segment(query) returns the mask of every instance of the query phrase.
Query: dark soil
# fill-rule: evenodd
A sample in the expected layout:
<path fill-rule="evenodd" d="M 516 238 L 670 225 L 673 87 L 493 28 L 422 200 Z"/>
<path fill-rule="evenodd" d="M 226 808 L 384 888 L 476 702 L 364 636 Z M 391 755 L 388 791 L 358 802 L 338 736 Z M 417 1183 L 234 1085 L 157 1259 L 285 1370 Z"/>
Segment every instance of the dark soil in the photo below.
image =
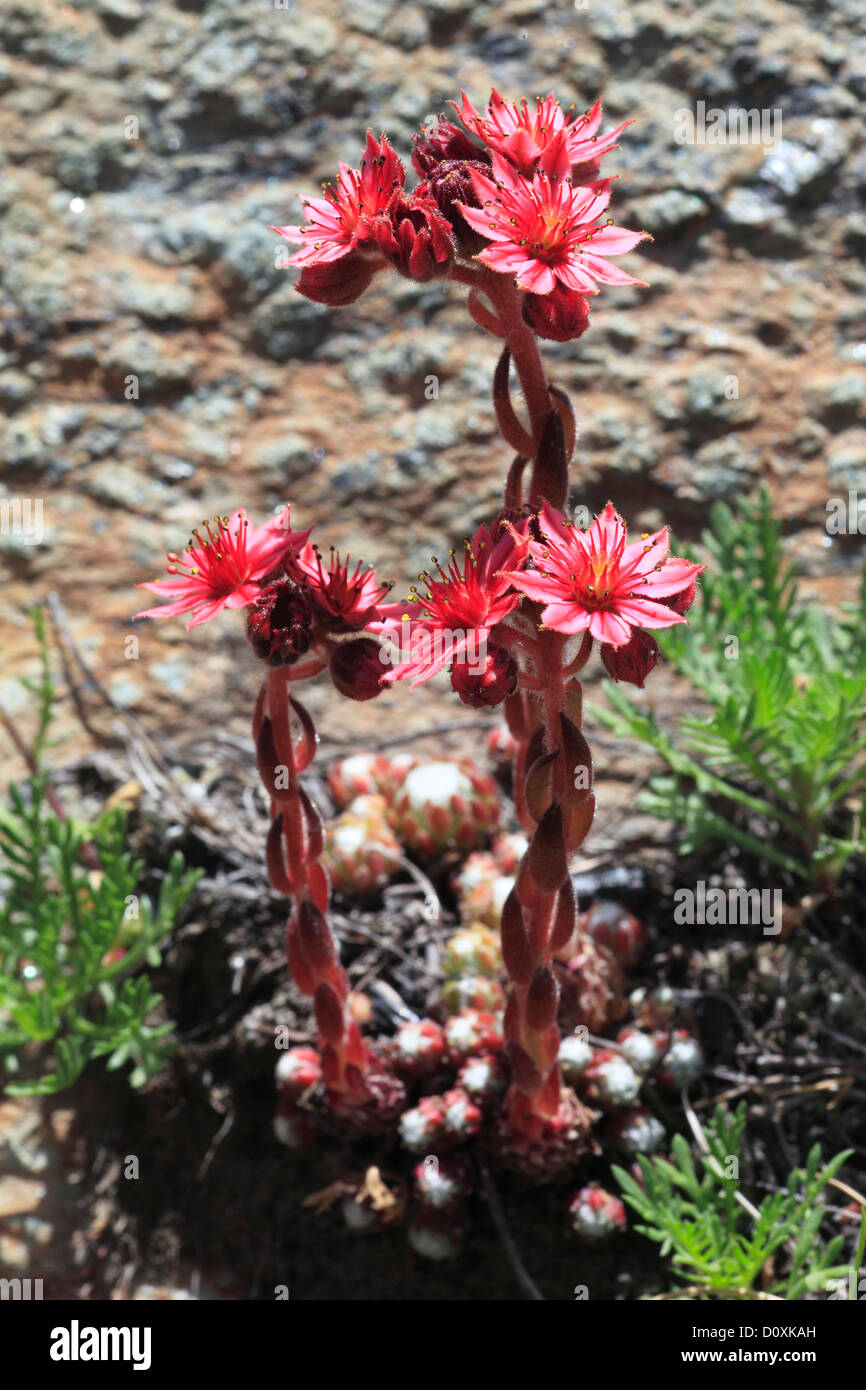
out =
<path fill-rule="evenodd" d="M 180 1049 L 169 1070 L 138 1094 L 121 1077 L 94 1066 L 56 1105 L 76 1111 L 69 1142 L 89 1177 L 71 1200 L 76 1231 L 68 1269 L 91 1298 L 121 1297 L 136 1283 L 199 1289 L 205 1297 L 271 1300 L 282 1285 L 294 1300 L 506 1300 L 525 1297 L 484 1197 L 470 1199 L 466 1238 L 459 1260 L 439 1266 L 413 1255 L 400 1228 L 360 1238 L 345 1230 L 338 1203 L 319 1213 L 303 1200 L 375 1162 L 386 1178 L 407 1177 L 414 1160 L 385 1140 L 348 1144 L 333 1135 L 299 1157 L 273 1138 L 275 1026 L 287 1025 L 294 1041 L 312 1040 L 307 1002 L 292 987 L 283 959 L 284 903 L 272 895 L 254 858 L 218 852 L 193 826 L 166 837 L 206 871 L 184 925 L 179 929 L 155 981 L 177 1026 Z M 707 1075 L 689 1094 L 697 1112 L 705 1117 L 717 1097 L 749 1103 L 747 1190 L 759 1195 L 780 1185 L 817 1139 L 826 1156 L 853 1147 L 844 1176 L 854 1188 L 866 1185 L 866 1048 L 862 1041 L 866 940 L 862 918 L 864 875 L 849 875 L 838 900 L 802 904 L 786 941 L 743 928 L 733 941 L 730 930 L 672 924 L 673 845 L 619 868 L 617 893 L 605 892 L 603 872 L 583 883 L 583 906 L 596 893 L 624 898 L 651 928 L 652 944 L 629 986 L 669 984 L 677 991 L 681 1021 L 695 1027 L 707 1054 Z M 607 1158 L 587 1157 L 568 1183 L 534 1188 L 510 1172 L 492 1173 L 512 1240 L 545 1299 L 572 1299 L 583 1285 L 592 1299 L 633 1299 L 671 1287 L 653 1246 L 633 1232 L 600 1250 L 587 1250 L 566 1234 L 566 1204 L 576 1186 L 595 1178 L 612 1187 Z M 375 999 L 375 1025 L 384 1033 L 395 1026 L 370 983 L 379 978 L 422 1014 L 431 994 L 430 931 L 412 883 L 366 911 L 337 901 L 335 918 L 350 976 Z M 677 1097 L 650 1089 L 647 1101 L 672 1133 L 687 1128 Z M 713 881 L 721 865 L 707 856 L 676 864 L 676 882 Z M 842 1213 L 844 1194 L 832 1193 L 829 1223 L 852 1234 L 857 1222 Z M 154 855 L 154 831 L 142 815 L 133 838 Z M 137 1180 L 123 1177 L 128 1157 L 140 1159 Z M 748 865 L 749 884 L 767 883 L 759 865 Z M 441 878 L 445 926 L 450 924 L 446 877 Z M 796 902 L 795 885 L 785 885 L 785 904 Z"/>

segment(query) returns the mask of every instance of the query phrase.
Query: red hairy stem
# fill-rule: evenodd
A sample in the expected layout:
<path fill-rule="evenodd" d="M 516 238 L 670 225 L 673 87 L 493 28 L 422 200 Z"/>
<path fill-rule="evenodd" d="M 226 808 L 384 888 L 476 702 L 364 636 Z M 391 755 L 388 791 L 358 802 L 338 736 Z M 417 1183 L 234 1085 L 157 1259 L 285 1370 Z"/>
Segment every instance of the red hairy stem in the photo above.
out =
<path fill-rule="evenodd" d="M 506 343 L 513 359 L 523 391 L 530 422 L 530 432 L 537 452 L 551 408 L 547 382 L 535 335 L 522 318 L 522 294 L 508 277 L 488 271 L 484 279 L 483 288 L 505 330 Z"/>
<path fill-rule="evenodd" d="M 467 306 L 472 317 L 477 324 L 492 335 L 501 338 L 505 337 L 504 326 L 494 312 L 486 306 L 476 290 L 472 289 L 468 297 Z"/>
<path fill-rule="evenodd" d="M 504 493 L 504 507 L 517 509 L 521 507 L 523 502 L 523 475 L 530 458 L 519 454 L 512 463 L 507 476 Z"/>
<path fill-rule="evenodd" d="M 532 456 L 535 452 L 534 441 L 517 418 L 511 403 L 508 385 L 509 370 L 511 358 L 509 350 L 506 346 L 502 352 L 494 374 L 493 389 L 493 399 L 500 431 L 507 442 L 522 455 Z"/>
<path fill-rule="evenodd" d="M 505 338 L 506 346 L 494 376 L 494 403 L 501 432 L 511 446 L 535 459 L 529 490 L 529 501 L 536 506 L 546 497 L 554 506 L 564 506 L 567 463 L 573 450 L 576 430 L 573 412 L 564 392 L 548 385 L 535 334 L 523 318 L 523 295 L 510 278 L 484 268 L 472 268 L 455 264 L 450 271 L 450 278 L 471 286 L 468 304 L 471 315 L 480 326 L 496 336 Z M 508 369 L 512 358 L 522 387 L 529 419 L 528 432 L 519 422 L 511 404 L 508 391 Z M 553 470 L 545 466 L 545 457 L 550 455 L 550 443 L 544 439 L 550 429 L 551 417 L 562 425 L 561 446 L 565 456 L 561 466 Z M 485 296 L 492 310 L 479 297 Z"/>
<path fill-rule="evenodd" d="M 581 670 L 588 660 L 592 647 L 592 638 L 588 631 L 583 634 L 580 646 L 577 653 L 567 665 L 563 667 L 561 675 L 565 678 L 573 677 Z"/>
<path fill-rule="evenodd" d="M 315 750 L 316 734 L 308 712 L 289 695 L 290 669 L 269 667 L 254 718 L 259 771 L 271 798 L 272 821 L 266 844 L 266 862 L 272 887 L 294 899 L 287 927 L 286 949 L 289 966 L 297 986 L 313 999 L 322 1057 L 322 1077 L 329 1098 L 334 1106 L 364 1104 L 370 1097 L 363 1075 L 373 1061 L 349 1007 L 349 980 L 339 960 L 338 948 L 326 917 L 329 895 L 328 877 L 319 859 L 322 849 L 322 820 L 299 782 L 299 771 L 310 762 Z"/>
<path fill-rule="evenodd" d="M 576 441 L 577 427 L 575 414 L 567 395 L 559 388 L 551 383 L 548 387 L 552 403 L 559 415 L 563 426 L 565 446 L 567 458 L 571 459 Z"/>
<path fill-rule="evenodd" d="M 481 288 L 484 284 L 484 273 L 479 267 L 464 265 L 456 261 L 449 271 L 447 278 L 475 289 Z"/>
<path fill-rule="evenodd" d="M 522 821 L 533 833 L 502 918 L 503 956 L 512 984 L 505 1017 L 505 1041 L 514 1076 L 507 1108 L 515 1138 L 530 1138 L 540 1126 L 558 1115 L 564 1098 L 558 1060 L 559 1034 L 556 1022 L 559 988 L 552 966 L 553 955 L 572 935 L 577 910 L 569 873 L 570 859 L 589 830 L 593 812 L 591 755 L 580 728 L 581 692 L 574 675 L 588 659 L 592 639 L 584 637 L 571 661 L 565 660 L 570 638 L 556 632 L 542 630 L 531 642 L 536 678 L 530 682 L 521 672 L 521 688 L 513 699 L 508 723 L 518 744 L 515 762 L 515 799 Z"/>

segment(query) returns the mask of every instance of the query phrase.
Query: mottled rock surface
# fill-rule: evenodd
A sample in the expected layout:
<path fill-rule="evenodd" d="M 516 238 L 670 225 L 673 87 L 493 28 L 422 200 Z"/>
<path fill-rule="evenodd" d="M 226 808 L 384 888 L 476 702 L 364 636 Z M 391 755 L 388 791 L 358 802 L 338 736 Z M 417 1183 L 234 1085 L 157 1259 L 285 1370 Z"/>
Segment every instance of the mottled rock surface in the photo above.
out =
<path fill-rule="evenodd" d="M 4 660 L 0 700 L 15 712 L 24 703 L 12 677 L 30 672 L 34 652 L 25 606 L 52 589 L 60 591 L 73 634 L 106 688 L 156 730 L 195 731 L 219 718 L 243 735 L 256 674 L 244 659 L 240 625 L 229 617 L 186 637 L 178 623 L 132 626 L 136 582 L 161 572 L 164 550 L 182 547 L 191 526 L 242 503 L 258 518 L 291 497 L 298 521 L 320 525 L 323 541 L 362 552 L 403 588 L 429 554 L 459 540 L 494 507 L 508 453 L 497 439 L 488 391 L 497 346 L 467 322 L 459 288 L 384 279 L 354 307 L 329 312 L 296 296 L 267 223 L 297 220 L 298 198 L 359 154 L 367 126 L 387 128 L 405 157 L 412 133 L 462 85 L 479 104 L 493 83 L 510 97 L 549 91 L 582 105 L 604 92 L 608 122 L 634 121 L 605 168 L 618 173 L 616 220 L 653 231 L 654 243 L 628 261 L 651 289 L 602 291 L 583 341 L 548 349 L 553 377 L 572 393 L 582 421 L 575 499 L 597 507 L 610 495 L 634 523 L 665 517 L 693 536 L 713 498 L 733 500 L 767 480 L 815 592 L 832 603 L 850 586 L 862 540 L 825 535 L 827 497 L 866 485 L 865 156 L 861 135 L 866 23 L 861 7 L 839 0 L 819 8 L 762 0 L 744 10 L 722 3 L 610 3 L 348 0 L 257 0 L 5 1 L 0 16 L 0 333 L 0 456 L 5 497 L 43 500 L 42 544 L 3 528 Z M 463 715 L 446 694 L 396 692 L 363 709 L 341 705 L 329 731 L 338 739 Z M 719 111 L 732 111 L 726 132 L 766 134 L 773 143 L 715 142 Z M 439 377 L 438 399 L 424 398 L 428 376 Z"/>

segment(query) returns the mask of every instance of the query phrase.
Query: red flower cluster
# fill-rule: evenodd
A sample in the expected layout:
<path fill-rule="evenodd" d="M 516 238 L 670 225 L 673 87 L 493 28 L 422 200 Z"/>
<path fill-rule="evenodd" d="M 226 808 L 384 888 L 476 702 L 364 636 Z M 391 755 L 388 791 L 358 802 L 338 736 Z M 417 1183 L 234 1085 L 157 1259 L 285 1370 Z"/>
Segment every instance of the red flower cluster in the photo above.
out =
<path fill-rule="evenodd" d="M 477 258 L 496 271 L 516 276 L 518 286 L 539 295 L 548 295 L 559 286 L 582 295 L 597 293 L 597 282 L 623 285 L 642 284 L 605 260 L 606 256 L 624 254 L 644 239 L 644 234 L 621 229 L 600 221 L 610 199 L 610 179 L 575 187 L 568 175 L 562 176 L 544 167 L 529 181 L 498 155 L 493 156 L 493 179 L 474 172 L 471 179 L 480 208 L 459 205 L 470 226 L 494 243 Z M 560 143 L 556 150 L 560 157 L 564 150 Z"/>
<path fill-rule="evenodd" d="M 541 540 L 533 539 L 529 520 L 497 521 L 492 529 L 483 524 L 466 544 L 462 562 L 453 553 L 445 569 L 434 557 L 435 571 L 420 575 L 427 592 L 412 589 L 407 604 L 384 603 L 390 586 L 381 584 L 373 567 L 351 562 L 332 549 L 327 564 L 307 533 L 289 530 L 289 509 L 253 531 L 242 508 L 231 518 L 217 518 L 195 534 L 182 556 L 168 554 L 168 578 L 138 585 L 173 601 L 136 614 L 136 618 L 193 614 L 188 628 L 208 621 L 224 608 L 251 607 L 246 630 L 256 655 L 271 665 L 293 665 L 313 647 L 316 671 L 329 664 L 337 689 L 354 698 L 369 699 L 388 683 L 409 679 L 413 688 L 449 666 L 455 691 L 471 706 L 498 704 L 515 689 L 518 669 L 508 649 L 507 620 L 525 597 L 542 604 L 541 626 L 570 635 L 587 632 L 602 643 L 602 659 L 612 677 L 639 685 L 658 660 L 658 646 L 645 630 L 683 623 L 703 566 L 668 554 L 668 528 L 627 545 L 625 523 L 609 503 L 584 534 L 544 503 L 535 523 Z"/>
<path fill-rule="evenodd" d="M 576 109 L 572 104 L 566 116 L 552 92 L 545 98 L 536 99 L 535 111 L 531 112 L 526 98 L 519 104 L 506 102 L 494 88 L 484 115 L 480 114 L 461 90 L 462 106 L 452 103 L 468 130 L 472 131 L 486 147 L 507 159 L 524 175 L 532 177 L 551 145 L 564 149 L 571 169 L 586 166 L 595 173 L 601 156 L 616 147 L 616 141 L 629 122 L 599 136 L 603 105 L 599 99 L 590 110 L 576 117 L 571 114 Z"/>
<path fill-rule="evenodd" d="M 379 142 L 370 133 L 359 171 L 341 163 L 336 183 L 325 187 L 323 198 L 303 200 L 307 224 L 271 228 L 289 242 L 301 246 L 287 262 L 302 268 L 297 288 L 309 298 L 334 306 L 350 303 L 365 290 L 376 271 L 388 265 L 418 281 L 451 274 L 456 261 L 473 259 L 495 272 L 512 277 L 525 293 L 524 318 L 537 335 L 563 342 L 581 335 L 587 325 L 587 295 L 595 294 L 599 284 L 642 284 L 607 260 L 633 249 L 645 237 L 601 220 L 609 200 L 609 180 L 597 180 L 601 157 L 611 151 L 628 122 L 600 135 L 601 101 L 584 113 L 564 112 L 552 93 L 534 104 L 507 102 L 494 90 L 482 115 L 462 92 L 462 104 L 452 103 L 465 129 L 442 117 L 435 126 L 415 137 L 412 162 L 422 181 L 412 192 L 405 189 L 405 168 L 383 135 Z"/>
<path fill-rule="evenodd" d="M 427 592 L 410 591 L 409 603 L 384 605 L 369 629 L 386 637 L 393 666 L 384 681 L 409 680 L 413 688 L 449 666 L 453 687 L 465 703 L 476 706 L 501 703 L 516 686 L 517 668 L 508 648 L 516 642 L 519 648 L 521 623 L 508 623 L 524 596 L 544 605 L 540 617 L 542 627 L 571 635 L 586 632 L 600 641 L 603 663 L 614 678 L 639 685 L 658 660 L 659 646 L 646 630 L 680 624 L 695 595 L 696 581 L 704 566 L 668 554 L 669 538 L 667 527 L 628 545 L 625 524 L 609 502 L 585 533 L 577 529 L 544 503 L 534 524 L 541 539 L 533 539 L 529 521 L 497 521 L 492 529 L 482 525 L 467 546 L 462 562 L 452 553 L 446 569 L 434 558 L 434 571 L 421 575 Z"/>
<path fill-rule="evenodd" d="M 270 228 L 287 241 L 302 246 L 287 261 L 303 269 L 297 288 L 309 298 L 335 306 L 352 302 L 365 290 L 376 270 L 389 263 L 409 278 L 424 280 L 446 273 L 454 256 L 454 245 L 451 226 L 422 187 L 407 196 L 404 189 L 406 171 L 384 134 L 378 143 L 370 131 L 358 172 L 341 163 L 336 185 L 325 185 L 324 198 L 303 200 L 307 224 Z"/>
<path fill-rule="evenodd" d="M 452 554 L 447 569 L 434 559 L 435 572 L 422 575 L 427 592 L 411 591 L 410 603 L 385 605 L 370 629 L 389 638 L 394 666 L 384 681 L 409 680 L 413 688 L 450 666 L 453 687 L 465 703 L 477 706 L 501 703 L 515 687 L 518 670 L 507 648 L 515 638 L 520 646 L 520 623 L 509 631 L 509 621 L 524 596 L 544 605 L 540 617 L 542 627 L 570 635 L 586 632 L 600 641 L 603 662 L 612 676 L 640 686 L 659 658 L 658 645 L 646 630 L 684 623 L 703 566 L 668 554 L 670 537 L 667 528 L 628 544 L 624 522 L 609 502 L 585 533 L 579 530 L 544 503 L 535 523 L 540 540 L 533 539 L 529 522 L 496 522 L 492 531 L 483 525 L 467 545 L 462 563 Z"/>
<path fill-rule="evenodd" d="M 508 694 L 515 678 L 507 659 L 489 639 L 495 628 L 515 609 L 520 601 L 505 570 L 522 565 L 529 547 L 528 522 L 522 522 L 517 529 L 500 528 L 496 536 L 483 524 L 466 547 L 462 564 L 453 553 L 446 569 L 434 558 L 435 571 L 419 576 L 427 588 L 423 595 L 413 588 L 408 605 L 387 605 L 379 630 L 399 642 L 399 660 L 385 680 L 410 680 L 413 688 L 454 662 L 454 687 L 469 704 L 496 704 Z"/>
<path fill-rule="evenodd" d="M 537 522 L 543 540 L 529 542 L 529 556 L 534 567 L 513 572 L 507 577 L 519 592 L 544 605 L 540 620 L 545 627 L 570 635 L 588 632 L 602 643 L 602 656 L 612 676 L 642 685 L 644 676 L 657 660 L 658 648 L 644 631 L 684 623 L 684 614 L 694 597 L 696 581 L 704 566 L 670 555 L 668 527 L 628 544 L 625 523 L 609 502 L 585 533 L 568 523 L 545 502 Z"/>
<path fill-rule="evenodd" d="M 609 503 L 584 532 L 563 517 L 577 424 L 565 392 L 548 383 L 532 334 L 562 342 L 578 338 L 588 323 L 588 301 L 602 285 L 639 285 L 613 261 L 644 239 L 607 218 L 611 181 L 598 171 L 625 126 L 603 132 L 600 101 L 582 114 L 561 109 L 553 96 L 511 104 L 494 91 L 482 112 L 463 93 L 455 121 L 444 119 L 415 138 L 411 162 L 421 181 L 413 189 L 387 137 L 369 135 L 358 170 L 343 164 L 321 198 L 304 200 L 305 222 L 272 229 L 293 246 L 300 293 L 325 305 L 349 305 L 388 265 L 411 279 L 452 278 L 468 288 L 467 310 L 479 326 L 504 341 L 494 376 L 493 404 L 503 437 L 514 452 L 497 518 L 477 529 L 462 555 L 434 562 L 404 605 L 391 604 L 374 570 L 331 549 L 329 556 L 289 524 L 289 509 L 253 530 L 242 510 L 202 526 L 181 555 L 169 554 L 168 579 L 141 586 L 170 600 L 137 616 L 190 615 L 189 627 L 207 622 L 224 608 L 245 609 L 247 641 L 266 668 L 253 719 L 256 766 L 271 807 L 265 857 L 271 886 L 294 903 L 287 931 L 287 957 L 296 985 L 313 1000 L 319 1053 L 306 1056 L 305 1085 L 321 1085 L 333 1112 L 356 1134 L 392 1132 L 406 1101 L 403 1079 L 389 1070 L 400 1051 L 382 1055 L 365 1043 L 327 914 L 330 892 L 323 822 L 302 779 L 316 752 L 316 727 L 289 684 L 327 671 L 336 691 L 354 700 L 371 700 L 396 681 L 417 685 L 446 670 L 458 698 L 473 709 L 503 704 L 513 756 L 513 796 L 527 838 L 507 867 L 493 862 L 503 966 L 511 982 L 501 1030 L 479 1043 L 482 1079 L 459 1073 L 464 1089 L 422 1099 L 399 1123 L 405 1147 L 423 1153 L 436 1140 L 424 1104 L 443 1101 L 434 1119 L 449 1143 L 476 1137 L 487 1104 L 487 1135 L 502 1158 L 533 1177 L 550 1178 L 568 1169 L 588 1149 L 591 1115 L 562 1083 L 560 1026 L 573 1010 L 562 980 L 586 976 L 578 993 L 601 1031 L 621 1014 L 620 970 L 579 915 L 570 866 L 596 812 L 591 751 L 582 730 L 580 674 L 598 640 L 603 664 L 612 677 L 640 685 L 660 657 L 654 630 L 684 622 L 703 566 L 669 554 L 668 528 L 629 543 L 624 521 Z M 490 828 L 496 812 L 493 784 L 483 794 L 476 772 L 411 762 L 393 771 L 392 818 L 410 850 L 439 857 Z M 586 1239 L 617 1223 L 610 1198 L 586 1189 L 573 1206 L 574 1222 Z M 446 986 L 443 1001 L 500 1008 L 501 981 L 483 975 Z M 294 1092 L 280 1117 L 286 1128 L 303 1116 Z M 512 365 L 523 391 L 523 408 L 514 409 L 508 384 Z M 446 1029 L 451 1064 L 465 1042 Z M 493 1094 L 508 1075 L 511 1084 L 500 1101 Z"/>
<path fill-rule="evenodd" d="M 377 656 L 378 644 L 370 639 L 344 640 L 383 620 L 382 602 L 391 587 L 380 583 L 372 566 L 355 565 L 332 549 L 326 565 L 317 547 L 309 542 L 310 532 L 291 532 L 288 505 L 280 516 L 251 531 L 244 511 L 204 524 L 205 536 L 197 530 L 182 556 L 168 555 L 168 578 L 138 585 L 174 601 L 137 613 L 136 618 L 173 616 L 193 612 L 188 628 L 208 621 L 224 608 L 250 608 L 246 633 L 256 655 L 270 666 L 293 666 L 312 649 L 312 659 L 301 668 L 306 677 L 329 665 L 334 683 L 343 694 L 364 700 L 379 692 L 386 669 Z"/>
<path fill-rule="evenodd" d="M 137 613 L 135 618 L 172 616 L 192 612 L 188 628 L 207 622 L 225 607 L 233 609 L 249 605 L 259 596 L 262 579 L 280 566 L 292 552 L 305 544 L 309 533 L 292 533 L 289 528 L 290 509 L 287 505 L 281 515 L 250 531 L 245 509 L 239 508 L 231 518 L 219 517 L 203 524 L 205 536 L 196 528 L 183 554 L 168 553 L 167 573 L 173 578 L 142 583 L 137 586 L 163 596 L 173 596 L 173 602 Z"/>

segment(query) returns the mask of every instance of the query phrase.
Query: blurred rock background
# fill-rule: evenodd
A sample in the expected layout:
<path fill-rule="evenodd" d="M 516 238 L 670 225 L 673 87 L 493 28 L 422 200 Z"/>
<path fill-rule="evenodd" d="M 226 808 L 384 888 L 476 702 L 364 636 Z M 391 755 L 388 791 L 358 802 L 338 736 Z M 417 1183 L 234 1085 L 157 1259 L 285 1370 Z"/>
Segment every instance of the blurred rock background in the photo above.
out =
<path fill-rule="evenodd" d="M 548 93 L 583 107 L 604 93 L 607 124 L 635 121 L 604 168 L 620 174 L 613 207 L 618 223 L 651 230 L 655 242 L 627 262 L 652 288 L 601 291 L 582 342 L 546 348 L 553 378 L 571 393 L 582 422 L 574 500 L 597 508 L 610 496 L 632 523 L 648 528 L 664 519 L 693 538 L 714 498 L 734 502 L 766 480 L 815 598 L 834 604 L 854 586 L 863 538 L 827 536 L 827 499 L 866 489 L 866 166 L 861 109 L 866 90 L 866 14 L 856 0 L 819 3 L 566 0 L 430 0 L 418 4 L 389 0 L 4 0 L 0 17 L 0 497 L 42 499 L 44 534 L 40 545 L 4 526 L 1 703 L 15 715 L 27 705 L 15 677 L 33 673 L 35 649 L 26 606 L 52 590 L 60 594 L 72 635 L 108 693 L 152 729 L 191 743 L 216 722 L 244 737 L 257 675 L 232 616 L 186 635 L 179 621 L 132 625 L 137 582 L 163 572 L 165 550 L 182 548 L 192 526 L 243 503 L 256 521 L 290 498 L 297 523 L 318 525 L 320 540 L 362 553 L 403 591 L 430 554 L 459 541 L 495 508 L 508 453 L 497 438 L 488 390 L 498 347 L 468 321 L 459 287 L 382 278 L 357 305 L 331 312 L 297 296 L 267 224 L 298 221 L 298 197 L 334 174 L 339 159 L 356 164 L 368 125 L 386 130 L 407 162 L 412 134 L 463 87 L 480 106 L 494 84 L 508 98 Z M 365 707 L 336 703 L 328 734 L 341 743 L 471 714 L 430 688 L 413 696 L 400 689 Z M 704 107 L 781 113 L 774 145 L 678 143 L 682 113 Z M 68 703 L 60 727 L 71 751 L 83 737 Z M 425 399 L 427 376 L 438 377 L 439 399 Z M 311 703 L 332 706 L 324 687 Z"/>

